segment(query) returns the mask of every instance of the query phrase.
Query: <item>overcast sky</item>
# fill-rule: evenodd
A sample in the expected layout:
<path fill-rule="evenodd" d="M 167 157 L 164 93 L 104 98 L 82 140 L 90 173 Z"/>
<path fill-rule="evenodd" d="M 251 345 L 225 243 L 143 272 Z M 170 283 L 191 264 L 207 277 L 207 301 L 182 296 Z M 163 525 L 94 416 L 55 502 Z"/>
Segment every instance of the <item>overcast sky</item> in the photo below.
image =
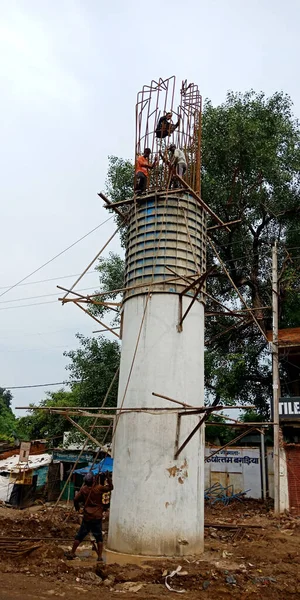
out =
<path fill-rule="evenodd" d="M 264 90 L 268 95 L 282 89 L 292 96 L 296 116 L 300 117 L 300 86 L 298 77 L 300 48 L 299 28 L 300 4 L 295 0 L 254 0 L 245 3 L 240 0 L 168 0 L 139 3 L 128 0 L 0 0 L 0 95 L 1 117 L 0 176 L 1 212 L 1 288 L 14 284 L 109 217 L 96 193 L 104 188 L 108 154 L 133 159 L 134 143 L 134 109 L 138 90 L 153 79 L 176 75 L 178 86 L 183 78 L 198 83 L 203 96 L 218 104 L 224 100 L 227 91 Z M 13 386 L 64 381 L 66 375 L 63 351 L 76 347 L 75 332 L 90 335 L 95 328 L 93 321 L 76 307 L 58 303 L 56 284 L 69 286 L 75 278 L 59 279 L 64 276 L 80 273 L 114 230 L 114 222 L 110 221 L 28 280 L 29 285 L 19 286 L 0 298 L 0 386 Z M 14 391 L 14 406 L 26 405 L 44 398 L 42 389 Z M 91 273 L 84 278 L 79 288 L 97 288 L 97 274 Z M 106 252 L 120 250 L 115 240 Z M 34 283 L 52 277 L 54 281 Z"/>

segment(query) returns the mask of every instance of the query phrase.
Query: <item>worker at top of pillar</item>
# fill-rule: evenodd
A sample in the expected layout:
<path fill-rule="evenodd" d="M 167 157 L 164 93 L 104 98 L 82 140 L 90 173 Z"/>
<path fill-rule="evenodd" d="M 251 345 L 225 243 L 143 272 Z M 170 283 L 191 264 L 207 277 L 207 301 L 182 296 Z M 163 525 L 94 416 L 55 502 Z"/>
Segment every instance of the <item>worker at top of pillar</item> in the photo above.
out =
<path fill-rule="evenodd" d="M 182 178 L 185 174 L 187 169 L 187 165 L 186 158 L 184 153 L 180 148 L 176 148 L 175 144 L 171 144 L 168 149 L 168 150 L 170 157 L 170 166 L 176 169 L 176 173 Z"/>
<path fill-rule="evenodd" d="M 155 131 L 156 135 L 157 138 L 162 139 L 172 134 L 180 124 L 180 118 L 179 116 L 176 124 L 172 124 L 172 112 L 169 112 L 165 114 L 167 115 L 162 116 L 159 120 Z"/>
<path fill-rule="evenodd" d="M 156 155 L 152 164 L 150 164 L 149 160 L 151 153 L 150 148 L 145 148 L 143 155 L 138 155 L 136 160 L 135 171 L 135 192 L 139 195 L 146 192 L 148 178 L 149 174 L 149 170 L 153 169 L 157 165 L 158 159 Z"/>
<path fill-rule="evenodd" d="M 74 559 L 76 551 L 79 545 L 84 539 L 88 533 L 92 533 L 97 543 L 98 561 L 102 561 L 103 542 L 102 527 L 102 517 L 104 509 L 102 499 L 103 494 L 113 489 L 111 474 L 108 473 L 104 476 L 100 475 L 100 484 L 96 482 L 96 479 L 90 471 L 84 478 L 84 484 L 80 491 L 75 495 L 74 504 L 76 511 L 79 511 L 81 502 L 84 504 L 83 513 L 83 517 L 81 525 L 76 535 L 71 552 L 64 555 L 69 559 Z M 107 481 L 107 485 L 104 485 L 105 476 Z"/>

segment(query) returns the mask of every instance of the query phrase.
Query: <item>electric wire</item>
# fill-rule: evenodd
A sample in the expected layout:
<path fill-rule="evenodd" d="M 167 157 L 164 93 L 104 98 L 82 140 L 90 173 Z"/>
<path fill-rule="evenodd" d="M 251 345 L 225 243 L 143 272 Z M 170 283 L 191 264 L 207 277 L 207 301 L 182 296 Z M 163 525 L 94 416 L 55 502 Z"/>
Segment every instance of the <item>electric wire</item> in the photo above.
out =
<path fill-rule="evenodd" d="M 57 281 L 63 279 L 76 277 L 80 275 L 81 274 L 76 274 L 64 275 L 37 281 L 23 283 L 19 284 L 19 287 L 24 286 L 36 285 L 39 284 L 53 281 Z M 85 274 L 89 274 L 97 272 L 96 268 L 93 270 L 89 271 Z M 2 286 L 1 288 L 0 286 L 0 290 L 9 288 L 12 286 Z"/>
<path fill-rule="evenodd" d="M 1 297 L 22 283 L 30 277 L 52 262 L 77 244 L 102 226 L 110 220 L 114 218 L 111 216 L 80 238 L 74 242 L 66 248 L 44 263 L 39 267 L 30 273 L 14 284 L 1 293 L 0 296 Z"/>

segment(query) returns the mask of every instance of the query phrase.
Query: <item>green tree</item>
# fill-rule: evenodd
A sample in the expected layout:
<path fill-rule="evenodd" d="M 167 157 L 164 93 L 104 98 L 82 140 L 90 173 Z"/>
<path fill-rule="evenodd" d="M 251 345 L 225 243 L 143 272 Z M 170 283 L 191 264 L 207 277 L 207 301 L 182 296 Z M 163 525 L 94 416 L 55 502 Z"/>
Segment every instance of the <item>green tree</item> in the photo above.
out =
<path fill-rule="evenodd" d="M 63 416 L 56 414 L 52 414 L 46 410 L 32 410 L 29 414 L 18 419 L 17 426 L 17 432 L 20 438 L 24 440 L 32 440 L 36 439 L 47 438 L 50 444 L 59 445 L 62 441 L 64 431 L 70 430 L 70 424 Z M 59 408 L 63 408 L 69 406 L 76 406 L 76 394 L 62 389 L 55 392 L 46 392 L 46 398 L 40 402 L 40 408 L 48 408 L 52 407 Z"/>
<path fill-rule="evenodd" d="M 11 404 L 13 397 L 10 391 L 4 388 L 0 387 L 0 401 L 5 405 L 7 409 L 11 408 Z"/>
<path fill-rule="evenodd" d="M 66 368 L 70 374 L 71 381 L 79 381 L 79 383 L 71 383 L 70 385 L 73 393 L 76 393 L 76 401 L 78 405 L 87 406 L 101 406 L 113 377 L 119 366 L 120 358 L 120 347 L 117 341 L 110 341 L 103 336 L 87 338 L 78 333 L 77 335 L 80 345 L 78 349 L 63 354 L 71 360 Z M 117 377 L 107 401 L 107 406 L 116 406 L 117 400 L 118 379 Z"/>
<path fill-rule="evenodd" d="M 128 198 L 133 198 L 134 167 L 131 161 L 127 159 L 126 160 L 115 156 L 109 156 L 108 159 L 109 163 L 105 188 L 110 200 L 113 202 L 123 201 Z M 117 224 L 121 229 L 120 233 L 121 237 L 121 243 L 124 248 L 126 245 L 126 228 L 120 216 L 116 215 L 115 219 Z M 122 212 L 125 214 L 131 208 L 122 208 Z"/>
<path fill-rule="evenodd" d="M 216 414 L 211 414 L 208 419 L 205 426 L 205 438 L 206 442 L 217 445 L 222 445 L 227 443 L 236 437 L 235 429 L 225 425 L 226 421 L 224 417 L 220 415 Z M 216 424 L 210 424 L 211 422 Z"/>
<path fill-rule="evenodd" d="M 12 411 L 11 406 L 11 402 L 13 398 L 11 392 L 0 387 L 0 440 L 12 440 L 15 436 L 16 424 L 16 420 L 15 416 Z"/>
<path fill-rule="evenodd" d="M 124 288 L 124 261 L 118 254 L 110 252 L 108 259 L 100 258 L 96 266 L 96 269 L 99 274 L 99 291 L 103 292 L 107 290 L 118 290 Z M 98 305 L 91 305 L 90 312 L 100 318 L 109 312 L 113 317 L 112 325 L 119 325 L 119 308 L 114 306 L 112 311 L 108 306 Z M 122 293 L 117 292 L 113 292 L 94 298 L 95 300 L 106 301 L 117 301 L 122 299 Z"/>
<path fill-rule="evenodd" d="M 118 342 L 110 341 L 101 336 L 97 338 L 87 338 L 77 333 L 80 347 L 75 350 L 63 353 L 70 361 L 66 368 L 70 374 L 69 392 L 63 389 L 56 392 L 48 392 L 46 398 L 41 401 L 40 406 L 44 408 L 61 408 L 69 406 L 76 408 L 80 406 L 87 407 L 100 407 L 116 372 L 119 366 L 120 356 L 120 350 Z M 57 414 L 52 414 L 45 410 L 32 410 L 29 414 L 18 420 L 18 434 L 23 439 L 35 439 L 43 437 L 57 439 L 62 437 L 65 431 L 75 431 L 65 417 Z M 107 406 L 117 406 L 118 378 L 117 376 L 107 399 Z M 88 429 L 92 423 L 91 418 L 74 418 L 81 426 Z M 100 442 L 103 438 L 104 433 L 100 429 L 95 436 Z M 103 423 L 99 420 L 98 425 Z"/>
<path fill-rule="evenodd" d="M 264 332 L 272 328 L 270 307 L 271 301 L 271 246 L 275 239 L 279 241 L 280 285 L 280 326 L 300 326 L 300 300 L 299 281 L 300 259 L 299 245 L 300 223 L 299 219 L 300 133 L 298 121 L 293 118 L 291 98 L 283 93 L 276 93 L 268 99 L 264 94 L 251 91 L 244 94 L 229 93 L 224 103 L 216 107 L 207 101 L 204 108 L 202 128 L 202 197 L 225 222 L 240 219 L 228 232 L 224 229 L 211 230 L 210 236 L 235 285 L 243 295 Z M 206 345 L 205 368 L 207 401 L 218 397 L 226 403 L 253 404 L 263 418 L 268 417 L 272 386 L 270 354 L 265 339 L 249 314 L 243 319 L 226 315 L 219 306 L 208 299 L 206 312 L 219 311 L 219 315 L 206 319 Z M 110 156 L 108 191 L 113 201 L 124 199 L 132 193 L 132 166 L 130 162 Z M 232 309 L 243 308 L 224 271 L 219 266 L 217 272 L 207 280 L 207 291 L 215 298 Z M 282 361 L 281 366 L 283 390 L 300 394 L 298 373 L 288 361 Z M 115 280 L 109 276 L 113 263 L 106 261 L 101 264 L 100 283 L 105 282 L 106 289 L 114 289 Z M 218 264 L 210 247 L 208 247 L 207 265 Z M 120 261 L 117 268 L 120 275 L 121 269 Z"/>
<path fill-rule="evenodd" d="M 298 235 L 300 154 L 300 132 L 298 122 L 293 118 L 291 98 L 279 92 L 267 99 L 263 93 L 257 94 L 251 92 L 244 94 L 228 94 L 226 103 L 214 108 L 209 101 L 205 107 L 203 119 L 203 154 L 202 193 L 204 200 L 226 221 L 241 219 L 240 223 L 233 225 L 229 234 L 226 230 L 216 230 L 210 235 L 232 279 L 251 307 L 263 331 L 271 330 L 271 310 L 263 308 L 271 303 L 270 266 L 270 247 L 275 239 L 280 242 L 280 304 L 281 326 L 288 322 L 295 327 L 300 321 L 299 298 L 299 251 L 290 250 L 291 262 L 285 258 L 284 244 L 290 245 L 292 235 Z M 206 356 L 206 384 L 210 397 L 220 394 L 227 402 L 234 401 L 254 404 L 262 415 L 268 416 L 268 401 L 271 396 L 271 378 L 270 357 L 265 339 L 249 315 L 242 320 L 220 314 L 217 318 L 207 319 L 206 330 L 207 351 Z M 231 308 L 241 306 L 225 274 L 220 269 L 216 276 L 208 279 L 208 292 Z M 216 263 L 213 254 L 210 250 L 208 256 L 208 265 Z M 206 308 L 216 310 L 216 306 L 209 301 Z M 289 379 L 289 366 L 285 365 L 285 376 Z"/>

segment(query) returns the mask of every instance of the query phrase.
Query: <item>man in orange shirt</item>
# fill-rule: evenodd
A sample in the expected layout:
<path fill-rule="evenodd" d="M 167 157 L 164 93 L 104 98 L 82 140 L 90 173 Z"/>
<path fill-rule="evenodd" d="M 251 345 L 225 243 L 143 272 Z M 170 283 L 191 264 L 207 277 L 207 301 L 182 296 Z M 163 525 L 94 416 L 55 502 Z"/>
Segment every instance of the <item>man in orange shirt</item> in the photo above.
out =
<path fill-rule="evenodd" d="M 149 170 L 154 168 L 157 164 L 158 160 L 156 155 L 152 164 L 149 163 L 149 158 L 151 154 L 151 150 L 147 147 L 144 151 L 143 155 L 138 155 L 136 160 L 135 171 L 135 191 L 137 195 L 141 195 L 141 194 L 145 193 L 149 174 Z"/>

